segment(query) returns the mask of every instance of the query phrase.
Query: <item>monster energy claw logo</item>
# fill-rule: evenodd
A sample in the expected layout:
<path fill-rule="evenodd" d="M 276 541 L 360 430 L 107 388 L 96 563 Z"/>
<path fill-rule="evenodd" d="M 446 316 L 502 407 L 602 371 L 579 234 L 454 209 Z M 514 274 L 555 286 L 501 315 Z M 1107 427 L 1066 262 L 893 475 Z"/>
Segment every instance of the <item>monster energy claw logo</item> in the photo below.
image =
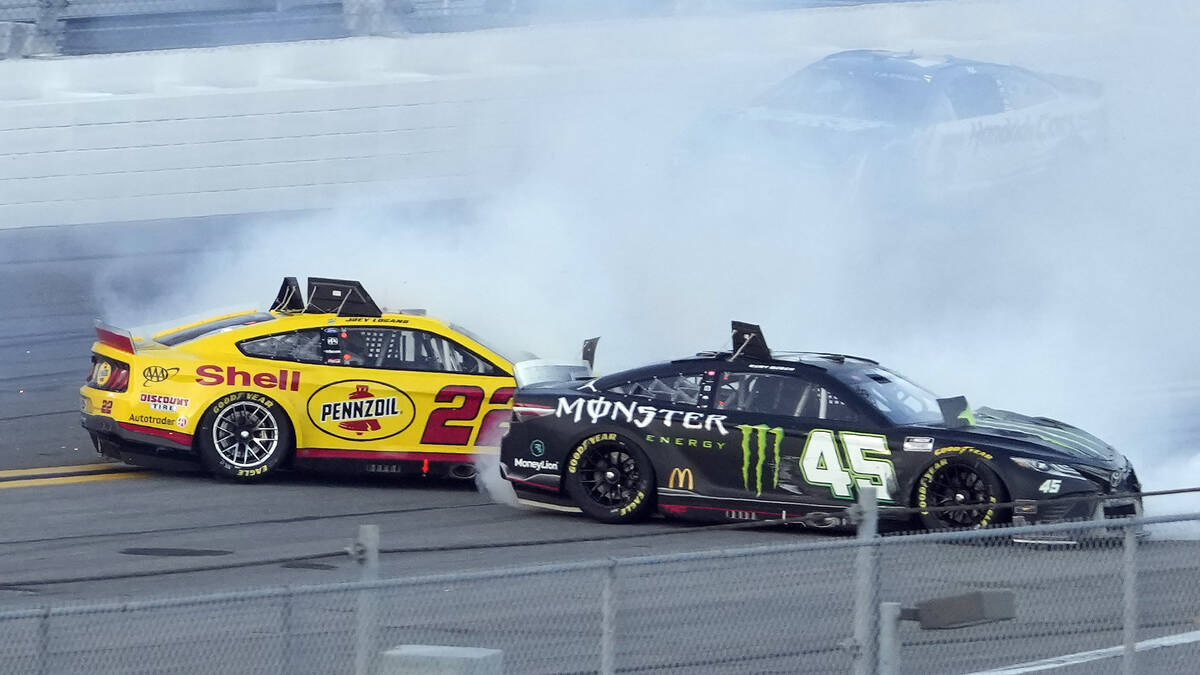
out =
<path fill-rule="evenodd" d="M 754 465 L 754 481 L 756 496 L 761 496 L 763 489 L 763 471 L 769 443 L 773 453 L 771 487 L 778 487 L 778 469 L 780 461 L 780 450 L 783 433 L 782 428 L 759 425 L 737 425 L 742 434 L 742 452 L 743 456 L 742 469 L 743 484 L 745 489 L 751 490 L 750 472 L 752 461 Z M 768 440 L 768 436 L 773 437 L 773 442 Z"/>

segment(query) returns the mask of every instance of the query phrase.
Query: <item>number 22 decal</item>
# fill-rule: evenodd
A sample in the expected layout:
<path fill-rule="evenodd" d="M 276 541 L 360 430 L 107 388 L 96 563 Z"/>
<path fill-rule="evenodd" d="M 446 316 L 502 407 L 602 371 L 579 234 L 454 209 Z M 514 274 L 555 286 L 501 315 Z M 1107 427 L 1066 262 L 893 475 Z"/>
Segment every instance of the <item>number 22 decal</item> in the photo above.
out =
<path fill-rule="evenodd" d="M 469 445 L 474 428 L 473 422 L 478 416 L 485 397 L 485 392 L 481 387 L 470 385 L 449 385 L 442 388 L 433 398 L 436 403 L 458 403 L 458 405 L 438 408 L 431 412 L 421 438 L 421 444 L 440 445 Z M 476 446 L 498 446 L 503 433 L 503 423 L 510 417 L 510 411 L 506 408 L 488 411 L 480 423 Z M 503 387 L 496 390 L 488 401 L 488 405 L 504 405 L 509 403 L 516 390 L 511 387 Z"/>

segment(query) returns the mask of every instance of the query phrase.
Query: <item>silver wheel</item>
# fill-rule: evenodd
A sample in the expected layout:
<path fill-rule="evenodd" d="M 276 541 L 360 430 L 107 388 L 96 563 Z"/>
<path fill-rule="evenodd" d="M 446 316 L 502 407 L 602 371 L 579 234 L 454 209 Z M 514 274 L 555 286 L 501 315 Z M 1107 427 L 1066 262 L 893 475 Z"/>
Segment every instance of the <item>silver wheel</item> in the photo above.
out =
<path fill-rule="evenodd" d="M 242 400 L 225 407 L 217 415 L 212 428 L 213 447 L 221 458 L 235 467 L 242 468 L 254 467 L 264 463 L 274 454 L 279 445 L 279 426 L 268 408 L 254 401 Z"/>

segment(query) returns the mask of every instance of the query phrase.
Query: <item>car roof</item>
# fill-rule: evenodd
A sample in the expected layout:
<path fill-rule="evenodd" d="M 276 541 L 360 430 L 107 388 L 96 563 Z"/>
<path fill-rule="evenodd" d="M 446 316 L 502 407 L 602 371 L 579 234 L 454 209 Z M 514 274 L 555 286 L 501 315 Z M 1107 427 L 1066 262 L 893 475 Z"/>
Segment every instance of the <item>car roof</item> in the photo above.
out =
<path fill-rule="evenodd" d="M 914 52 L 902 52 L 883 50 L 849 50 L 828 55 L 813 65 L 819 65 L 844 67 L 868 65 L 891 74 L 932 81 L 938 73 L 971 65 L 1010 67 L 997 64 L 958 58 L 950 56 L 930 56 L 918 54 Z"/>
<path fill-rule="evenodd" d="M 733 353 L 728 351 L 716 351 L 699 353 L 681 358 L 649 364 L 609 374 L 599 378 L 605 382 L 634 381 L 642 377 L 650 377 L 675 365 L 687 365 L 701 368 L 710 367 L 714 369 L 744 368 L 752 370 L 758 365 L 766 372 L 831 372 L 858 371 L 880 367 L 879 363 L 870 359 L 835 353 L 774 351 L 770 360 L 746 358 L 742 356 L 733 359 Z"/>

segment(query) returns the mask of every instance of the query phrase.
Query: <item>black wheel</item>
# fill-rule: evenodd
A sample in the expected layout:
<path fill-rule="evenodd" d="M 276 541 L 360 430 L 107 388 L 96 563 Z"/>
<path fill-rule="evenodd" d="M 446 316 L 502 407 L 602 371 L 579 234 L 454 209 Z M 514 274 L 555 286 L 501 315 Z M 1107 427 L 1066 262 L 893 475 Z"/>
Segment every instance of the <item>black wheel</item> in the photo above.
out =
<path fill-rule="evenodd" d="M 650 460 L 639 447 L 615 433 L 599 433 L 584 439 L 568 455 L 565 482 L 566 491 L 584 513 L 600 521 L 610 523 L 628 523 L 644 519 L 653 511 L 655 499 L 655 476 Z"/>
<path fill-rule="evenodd" d="M 1009 517 L 1008 509 L 998 509 L 992 505 L 1008 501 L 1007 491 L 998 475 L 982 461 L 963 458 L 944 458 L 936 461 L 922 473 L 916 488 L 916 506 L 923 507 L 977 506 L 977 508 L 940 512 L 921 512 L 921 522 L 926 529 L 960 528 L 977 529 L 1007 521 Z"/>
<path fill-rule="evenodd" d="M 260 480 L 273 471 L 291 453 L 293 442 L 292 428 L 285 413 L 280 408 L 277 402 L 261 394 L 250 392 L 237 392 L 221 398 L 206 411 L 198 427 L 196 435 L 196 447 L 203 465 L 216 476 L 241 481 Z"/>

